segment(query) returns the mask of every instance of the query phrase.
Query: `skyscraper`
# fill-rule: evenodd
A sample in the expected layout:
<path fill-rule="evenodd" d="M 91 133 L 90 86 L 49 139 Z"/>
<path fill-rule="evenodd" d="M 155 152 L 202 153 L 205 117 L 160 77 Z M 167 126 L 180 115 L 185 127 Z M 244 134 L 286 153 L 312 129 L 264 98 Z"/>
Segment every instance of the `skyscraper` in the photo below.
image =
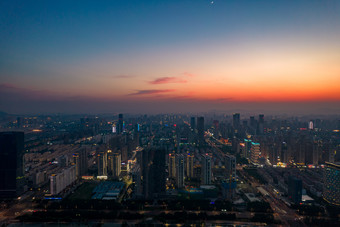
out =
<path fill-rule="evenodd" d="M 119 114 L 118 117 L 117 132 L 117 134 L 121 134 L 122 133 L 124 129 L 123 126 L 124 128 L 123 121 L 123 114 Z"/>
<path fill-rule="evenodd" d="M 100 151 L 99 153 L 98 151 L 97 158 L 98 172 L 98 176 L 107 176 L 107 152 L 105 151 Z"/>
<path fill-rule="evenodd" d="M 326 162 L 325 165 L 326 163 L 324 170 L 324 177 L 323 194 L 323 198 L 329 203 L 336 205 L 340 205 L 340 165 L 338 162 L 337 164 Z"/>
<path fill-rule="evenodd" d="M 258 134 L 261 135 L 264 133 L 264 115 L 262 114 L 259 115 L 258 130 Z"/>
<path fill-rule="evenodd" d="M 185 161 L 183 154 L 176 154 L 176 183 L 178 188 L 183 188 L 184 186 L 184 177 Z"/>
<path fill-rule="evenodd" d="M 196 121 L 195 117 L 191 117 L 190 125 L 193 132 L 194 131 L 196 130 Z"/>
<path fill-rule="evenodd" d="M 165 185 L 166 181 L 165 162 L 165 150 L 163 149 L 150 148 L 142 151 L 142 163 L 143 169 L 142 167 L 143 185 L 143 193 L 145 198 L 148 199 L 159 197 L 161 195 L 165 194 L 166 189 Z"/>
<path fill-rule="evenodd" d="M 108 150 L 108 175 L 112 177 L 117 178 L 120 176 L 121 170 L 121 154 L 117 153 L 112 153 L 112 151 L 110 150 Z"/>
<path fill-rule="evenodd" d="M 200 144 L 204 144 L 204 117 L 197 117 L 197 127 L 198 139 L 198 143 Z"/>
<path fill-rule="evenodd" d="M 23 187 L 25 182 L 24 175 L 23 150 L 24 151 L 24 132 L 1 132 L 0 135 L 0 198 L 14 198 L 23 192 Z"/>
<path fill-rule="evenodd" d="M 240 113 L 234 113 L 233 116 L 233 125 L 234 129 L 239 129 L 240 125 Z"/>
<path fill-rule="evenodd" d="M 210 185 L 211 183 L 211 179 L 212 175 L 211 168 L 212 163 L 211 156 L 208 155 L 208 154 L 204 154 L 202 158 L 202 184 L 205 185 Z"/>
<path fill-rule="evenodd" d="M 235 156 L 231 155 L 226 155 L 224 159 L 225 167 L 225 171 L 226 175 L 225 181 L 222 183 L 223 193 L 224 198 L 228 199 L 232 199 L 235 194 L 236 184 L 236 160 Z"/>

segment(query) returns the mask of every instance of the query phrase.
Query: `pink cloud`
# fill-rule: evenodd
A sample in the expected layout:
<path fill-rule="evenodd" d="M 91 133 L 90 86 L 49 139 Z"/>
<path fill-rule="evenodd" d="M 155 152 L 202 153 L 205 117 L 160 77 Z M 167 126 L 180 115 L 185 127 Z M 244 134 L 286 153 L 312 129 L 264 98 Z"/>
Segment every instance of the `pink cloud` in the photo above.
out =
<path fill-rule="evenodd" d="M 176 77 L 161 77 L 159 78 L 158 78 L 152 81 L 149 81 L 150 84 L 158 84 L 175 83 L 187 83 L 187 81 L 183 79 Z"/>
<path fill-rule="evenodd" d="M 176 90 L 172 89 L 165 89 L 161 90 L 138 90 L 137 92 L 129 94 L 129 96 L 144 95 L 148 95 L 157 94 L 166 93 L 173 92 Z"/>

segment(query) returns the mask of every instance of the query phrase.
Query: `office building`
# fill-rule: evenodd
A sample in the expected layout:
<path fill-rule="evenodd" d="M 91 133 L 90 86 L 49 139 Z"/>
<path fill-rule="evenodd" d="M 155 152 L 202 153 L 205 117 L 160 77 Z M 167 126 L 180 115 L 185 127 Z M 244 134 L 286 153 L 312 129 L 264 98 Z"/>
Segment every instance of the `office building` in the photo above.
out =
<path fill-rule="evenodd" d="M 24 132 L 1 132 L 0 135 L 0 198 L 14 198 L 23 193 L 25 183 L 24 172 L 23 152 L 24 152 Z"/>
<path fill-rule="evenodd" d="M 204 154 L 202 158 L 202 184 L 205 185 L 210 185 L 212 182 L 212 173 L 211 169 L 212 165 L 212 158 L 208 154 Z"/>
<path fill-rule="evenodd" d="M 143 192 L 144 198 L 148 199 L 157 198 L 165 194 L 166 189 L 165 185 L 166 181 L 165 162 L 165 150 L 163 149 L 150 148 L 142 150 L 142 162 Z"/>
<path fill-rule="evenodd" d="M 233 198 L 235 194 L 236 184 L 236 160 L 235 156 L 231 155 L 225 155 L 224 161 L 225 165 L 225 179 L 223 183 L 222 181 L 222 189 L 223 197 L 226 199 L 231 199 Z"/>
<path fill-rule="evenodd" d="M 239 129 L 240 125 L 240 113 L 234 113 L 233 116 L 233 128 L 237 130 Z"/>
<path fill-rule="evenodd" d="M 204 144 L 204 117 L 197 117 L 197 130 L 198 138 L 198 142 L 200 145 Z"/>
<path fill-rule="evenodd" d="M 105 176 L 109 175 L 107 173 L 107 166 L 108 168 L 107 159 L 108 161 L 107 156 L 107 152 L 105 151 L 100 151 L 99 153 L 98 151 L 97 158 L 98 172 L 98 176 Z"/>
<path fill-rule="evenodd" d="M 288 198 L 295 204 L 297 204 L 301 202 L 302 198 L 302 180 L 299 179 L 293 176 L 289 176 L 288 181 Z"/>
<path fill-rule="evenodd" d="M 327 162 L 325 163 L 324 172 L 324 176 L 323 193 L 323 199 L 329 203 L 340 206 L 340 163 L 331 163 Z"/>
<path fill-rule="evenodd" d="M 191 117 L 190 126 L 191 126 L 191 130 L 195 132 L 196 128 L 196 121 L 195 117 Z"/>
<path fill-rule="evenodd" d="M 123 114 L 119 114 L 118 117 L 118 122 L 117 127 L 116 131 L 117 129 L 117 134 L 119 134 L 123 133 L 124 129 Z"/>

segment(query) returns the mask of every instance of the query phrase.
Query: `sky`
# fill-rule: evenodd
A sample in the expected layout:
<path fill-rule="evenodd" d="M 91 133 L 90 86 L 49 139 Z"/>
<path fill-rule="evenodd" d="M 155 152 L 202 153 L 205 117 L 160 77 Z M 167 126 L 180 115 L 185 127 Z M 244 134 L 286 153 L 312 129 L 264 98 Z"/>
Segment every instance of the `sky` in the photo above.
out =
<path fill-rule="evenodd" d="M 293 1 L 279 0 L 274 1 L 250 0 L 162 0 L 142 0 L 80 1 L 1 0 L 0 6 L 0 111 L 12 113 L 103 113 L 118 112 L 141 113 L 235 111 L 286 113 L 340 113 L 340 0 L 300 0 Z"/>

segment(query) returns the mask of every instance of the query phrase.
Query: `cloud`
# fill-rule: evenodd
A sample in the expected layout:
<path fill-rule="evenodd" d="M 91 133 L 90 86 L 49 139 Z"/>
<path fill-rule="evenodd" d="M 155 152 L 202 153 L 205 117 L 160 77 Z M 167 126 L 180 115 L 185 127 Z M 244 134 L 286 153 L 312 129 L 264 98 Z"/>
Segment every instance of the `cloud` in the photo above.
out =
<path fill-rule="evenodd" d="M 159 78 L 158 78 L 152 81 L 149 81 L 150 84 L 154 84 L 154 85 L 158 84 L 175 83 L 187 83 L 187 81 L 183 79 L 176 77 L 161 77 Z"/>
<path fill-rule="evenodd" d="M 164 93 L 173 92 L 176 90 L 172 89 L 164 89 L 162 90 L 138 90 L 137 92 L 129 94 L 129 96 L 144 95 L 160 94 Z"/>
<path fill-rule="evenodd" d="M 181 74 L 187 77 L 195 77 L 195 75 L 191 73 L 187 72 L 184 72 Z"/>

